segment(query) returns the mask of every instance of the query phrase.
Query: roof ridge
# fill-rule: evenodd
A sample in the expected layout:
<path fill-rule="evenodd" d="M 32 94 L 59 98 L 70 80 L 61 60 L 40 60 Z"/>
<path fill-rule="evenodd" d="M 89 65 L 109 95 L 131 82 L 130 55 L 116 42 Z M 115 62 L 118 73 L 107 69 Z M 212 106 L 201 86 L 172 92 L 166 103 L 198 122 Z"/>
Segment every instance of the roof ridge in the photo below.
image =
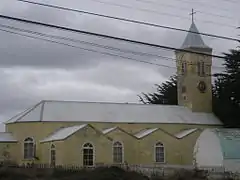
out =
<path fill-rule="evenodd" d="M 211 49 L 211 48 L 207 46 L 202 38 L 196 25 L 193 21 L 189 29 L 187 36 L 185 38 L 183 43 L 181 47 L 182 49 L 189 48 L 198 48 Z"/>
<path fill-rule="evenodd" d="M 181 123 L 188 124 L 206 124 L 210 125 L 217 124 L 221 124 L 219 120 L 211 113 L 203 113 L 193 112 L 189 109 L 187 107 L 175 105 L 142 104 L 130 103 L 128 104 L 124 103 L 102 102 L 73 101 L 45 100 L 44 100 L 34 106 L 26 110 L 22 113 L 9 121 L 8 120 L 8 124 L 16 122 L 42 122 L 40 121 L 49 122 L 88 122 L 105 122 L 112 123 L 116 122 L 121 123 L 150 123 L 177 124 Z M 92 113 L 89 112 L 89 109 L 92 109 Z M 80 120 L 78 116 L 81 114 Z"/>
<path fill-rule="evenodd" d="M 5 122 L 3 123 L 5 124 L 18 122 L 18 120 L 22 118 L 31 112 L 35 109 L 44 102 L 42 101 L 38 102 L 40 103 L 34 104 L 36 105 L 29 107 L 31 108 L 28 108 L 14 116 Z M 13 122 L 10 121 L 15 118 L 17 117 L 17 119 Z"/>
<path fill-rule="evenodd" d="M 125 104 L 132 105 L 147 106 L 164 106 L 169 107 L 167 106 L 175 107 L 179 107 L 178 105 L 174 105 L 160 104 L 145 104 L 139 103 L 129 102 L 131 103 L 125 102 L 127 103 L 121 102 L 115 102 L 99 101 L 85 101 L 69 100 L 44 100 L 43 99 L 44 103 L 51 102 L 55 103 L 59 102 L 64 103 L 82 103 L 97 104 L 112 104 L 127 105 Z M 183 108 L 185 108 L 184 106 Z"/>
<path fill-rule="evenodd" d="M 64 140 L 70 137 L 76 133 L 80 130 L 84 129 L 84 128 L 88 127 L 92 128 L 95 132 L 99 133 L 108 139 L 112 141 L 112 138 L 111 138 L 104 134 L 99 130 L 90 124 L 80 124 L 82 125 L 78 125 L 68 126 L 57 129 L 48 135 L 47 137 L 40 141 L 40 143 L 50 142 L 53 141 Z M 58 133 L 61 133 L 62 130 L 62 134 L 64 131 L 64 130 L 69 129 L 67 130 L 71 129 L 70 130 L 73 128 L 77 128 L 72 131 L 65 133 L 61 135 L 63 136 L 58 139 L 54 139 L 53 137 Z M 51 138 L 52 137 L 52 140 Z"/>

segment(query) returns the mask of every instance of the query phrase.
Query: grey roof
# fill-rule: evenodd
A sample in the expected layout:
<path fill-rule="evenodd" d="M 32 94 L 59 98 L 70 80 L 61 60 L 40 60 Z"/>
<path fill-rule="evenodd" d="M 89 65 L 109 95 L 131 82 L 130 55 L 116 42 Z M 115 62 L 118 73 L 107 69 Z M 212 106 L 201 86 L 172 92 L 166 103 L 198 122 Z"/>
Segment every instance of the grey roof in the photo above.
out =
<path fill-rule="evenodd" d="M 233 160 L 235 159 L 240 160 L 240 129 L 232 128 L 212 128 L 210 129 L 205 129 L 201 134 L 198 141 L 199 145 L 198 144 L 199 147 L 197 148 L 202 148 L 200 147 L 201 145 L 199 144 L 205 145 L 210 143 L 211 147 L 210 150 L 208 146 L 208 148 L 203 148 L 203 150 L 206 150 L 206 153 L 211 151 L 215 151 L 214 152 L 219 149 L 220 149 L 222 153 L 223 159 L 228 159 Z M 206 143 L 199 143 L 200 141 L 204 142 L 208 142 Z M 212 138 L 212 136 L 216 137 L 218 138 Z M 217 156 L 215 157 L 210 157 L 213 158 L 217 158 Z"/>
<path fill-rule="evenodd" d="M 185 136 L 189 136 L 188 135 L 193 133 L 198 130 L 198 128 L 195 128 L 191 129 L 187 129 L 179 132 L 174 135 L 176 137 L 179 139 L 181 139 L 185 137 Z"/>
<path fill-rule="evenodd" d="M 240 148 L 240 129 L 221 129 L 217 128 L 219 129 L 215 129 L 215 133 L 218 135 L 220 142 L 221 147 L 223 152 L 224 159 L 240 159 L 240 152 L 239 154 Z"/>
<path fill-rule="evenodd" d="M 149 129 L 144 129 L 134 135 L 136 138 L 140 139 L 158 130 L 160 128 L 151 128 Z"/>
<path fill-rule="evenodd" d="M 191 48 L 201 48 L 212 49 L 206 45 L 203 40 L 200 34 L 198 34 L 199 32 L 194 22 L 193 21 L 190 27 L 189 31 L 181 47 L 182 49 Z M 191 32 L 196 32 L 194 33 Z"/>
<path fill-rule="evenodd" d="M 42 140 L 41 143 L 46 142 L 56 141 L 63 140 L 67 138 L 75 133 L 80 130 L 86 127 L 88 125 L 86 124 L 82 124 L 84 125 L 79 125 L 68 127 L 61 128 L 53 133 L 53 134 Z"/>
<path fill-rule="evenodd" d="M 193 112 L 189 109 L 185 107 L 181 106 L 163 105 L 152 105 L 124 103 L 115 103 L 93 102 L 62 101 L 41 101 L 41 102 L 29 109 L 23 113 L 14 117 L 6 122 L 6 124 L 10 123 L 21 122 L 41 122 L 39 121 L 48 122 L 104 122 L 127 123 L 154 123 L 189 124 L 223 125 L 212 113 L 201 113 Z"/>

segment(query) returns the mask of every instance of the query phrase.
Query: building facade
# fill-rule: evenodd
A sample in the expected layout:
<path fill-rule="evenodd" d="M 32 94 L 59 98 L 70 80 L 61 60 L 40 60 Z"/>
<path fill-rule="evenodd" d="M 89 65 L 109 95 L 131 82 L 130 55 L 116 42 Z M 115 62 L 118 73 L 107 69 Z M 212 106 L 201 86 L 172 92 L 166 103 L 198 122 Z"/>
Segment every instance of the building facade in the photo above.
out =
<path fill-rule="evenodd" d="M 6 122 L 6 133 L 0 134 L 0 144 L 2 148 L 2 157 L 9 159 L 19 164 L 36 163 L 52 165 L 64 165 L 93 166 L 97 164 L 122 164 L 120 163 L 150 165 L 161 165 L 165 164 L 178 165 L 191 165 L 194 159 L 193 152 L 196 141 L 202 130 L 213 127 L 221 127 L 222 123 L 212 114 L 211 69 L 211 49 L 205 45 L 194 23 L 193 23 L 187 36 L 182 46 L 183 51 L 176 52 L 177 62 L 178 88 L 178 99 L 179 105 L 175 106 L 159 105 L 126 104 L 114 103 L 100 103 L 61 101 L 42 101 L 34 106 L 17 115 Z M 192 54 L 189 50 L 197 52 Z"/>

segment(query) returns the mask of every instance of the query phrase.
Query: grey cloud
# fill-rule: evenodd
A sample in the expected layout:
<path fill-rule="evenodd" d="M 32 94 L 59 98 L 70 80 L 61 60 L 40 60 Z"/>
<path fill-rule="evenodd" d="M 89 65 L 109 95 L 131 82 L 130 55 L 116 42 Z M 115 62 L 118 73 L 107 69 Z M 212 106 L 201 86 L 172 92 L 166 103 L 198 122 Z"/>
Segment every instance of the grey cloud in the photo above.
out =
<path fill-rule="evenodd" d="M 0 109 L 0 114 L 6 116 L 14 115 L 13 113 L 18 112 L 43 99 L 77 100 L 92 101 L 107 101 L 130 102 L 134 102 L 138 101 L 137 94 L 150 90 L 153 84 L 157 81 L 165 81 L 164 77 L 159 74 L 155 68 L 155 70 L 150 67 L 138 66 L 133 67 L 131 63 L 102 63 L 102 65 L 97 68 L 90 70 L 79 69 L 77 70 L 49 69 L 15 68 L 1 68 L 0 75 L 2 80 L 0 86 L 2 97 L 0 103 L 1 111 Z M 109 72 L 113 74 L 109 77 Z M 141 72 L 144 71 L 145 75 Z"/>
<path fill-rule="evenodd" d="M 61 11 L 54 10 L 47 8 L 36 7 L 31 5 L 30 4 L 24 14 L 32 19 L 41 19 L 41 21 L 70 25 L 70 26 L 87 30 L 118 36 L 128 37 L 134 39 L 175 47 L 179 47 L 186 33 L 182 33 L 174 31 L 169 31 L 158 28 L 151 28 L 144 26 L 135 25 L 127 23 L 123 23 L 116 21 L 99 18 Z M 60 45 L 51 44 L 42 42 L 38 42 L 38 40 L 27 40 L 26 38 L 11 36 L 6 36 L 12 48 L 11 53 L 4 53 L 8 56 L 3 58 L 2 65 L 11 65 L 9 66 L 18 65 L 26 66 L 28 65 L 44 67 L 66 67 L 64 68 L 73 67 L 82 67 L 86 68 L 86 64 L 90 64 L 91 67 L 97 61 L 92 60 L 98 57 L 102 58 L 102 55 L 71 48 Z M 79 35 L 52 30 L 45 28 L 38 29 L 35 27 L 38 31 L 48 33 L 66 36 L 70 36 L 76 39 L 84 40 L 101 44 L 106 44 L 120 48 L 126 48 L 130 50 L 136 50 L 142 52 L 154 52 L 161 55 L 174 57 L 173 52 L 162 50 L 158 50 L 142 46 L 136 46 L 124 43 L 117 42 Z M 86 48 L 93 48 L 88 46 L 76 44 L 79 46 Z M 80 7 L 80 3 L 76 1 L 76 7 Z M 104 59 L 114 59 L 105 55 Z M 150 61 L 150 57 L 144 57 L 145 60 Z M 218 45 L 220 41 L 214 43 L 220 50 Z M 226 49 L 221 48 L 220 52 L 226 51 Z M 23 26 L 28 28 L 32 29 L 32 26 Z M 93 7 L 93 10 L 100 10 L 98 9 Z M 89 2 L 86 6 L 91 6 Z M 114 12 L 110 8 L 109 12 Z M 176 21 L 178 25 L 181 22 Z M 18 44 L 16 43 L 16 39 L 18 39 Z M 142 57 L 136 57 L 142 60 Z M 164 64 L 164 60 L 160 63 Z M 63 14 L 65 18 L 62 18 Z M 30 47 L 32 51 L 29 51 Z M 107 50 L 101 50 L 105 52 Z"/>

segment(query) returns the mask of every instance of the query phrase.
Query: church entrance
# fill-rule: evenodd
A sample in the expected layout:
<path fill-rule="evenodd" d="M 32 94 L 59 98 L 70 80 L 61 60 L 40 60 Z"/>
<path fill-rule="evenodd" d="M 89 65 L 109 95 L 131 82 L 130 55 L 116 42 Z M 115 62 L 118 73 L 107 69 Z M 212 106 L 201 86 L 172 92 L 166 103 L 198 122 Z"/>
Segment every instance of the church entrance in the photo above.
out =
<path fill-rule="evenodd" d="M 83 166 L 93 166 L 94 164 L 94 149 L 92 144 L 90 143 L 85 143 L 83 147 Z"/>

